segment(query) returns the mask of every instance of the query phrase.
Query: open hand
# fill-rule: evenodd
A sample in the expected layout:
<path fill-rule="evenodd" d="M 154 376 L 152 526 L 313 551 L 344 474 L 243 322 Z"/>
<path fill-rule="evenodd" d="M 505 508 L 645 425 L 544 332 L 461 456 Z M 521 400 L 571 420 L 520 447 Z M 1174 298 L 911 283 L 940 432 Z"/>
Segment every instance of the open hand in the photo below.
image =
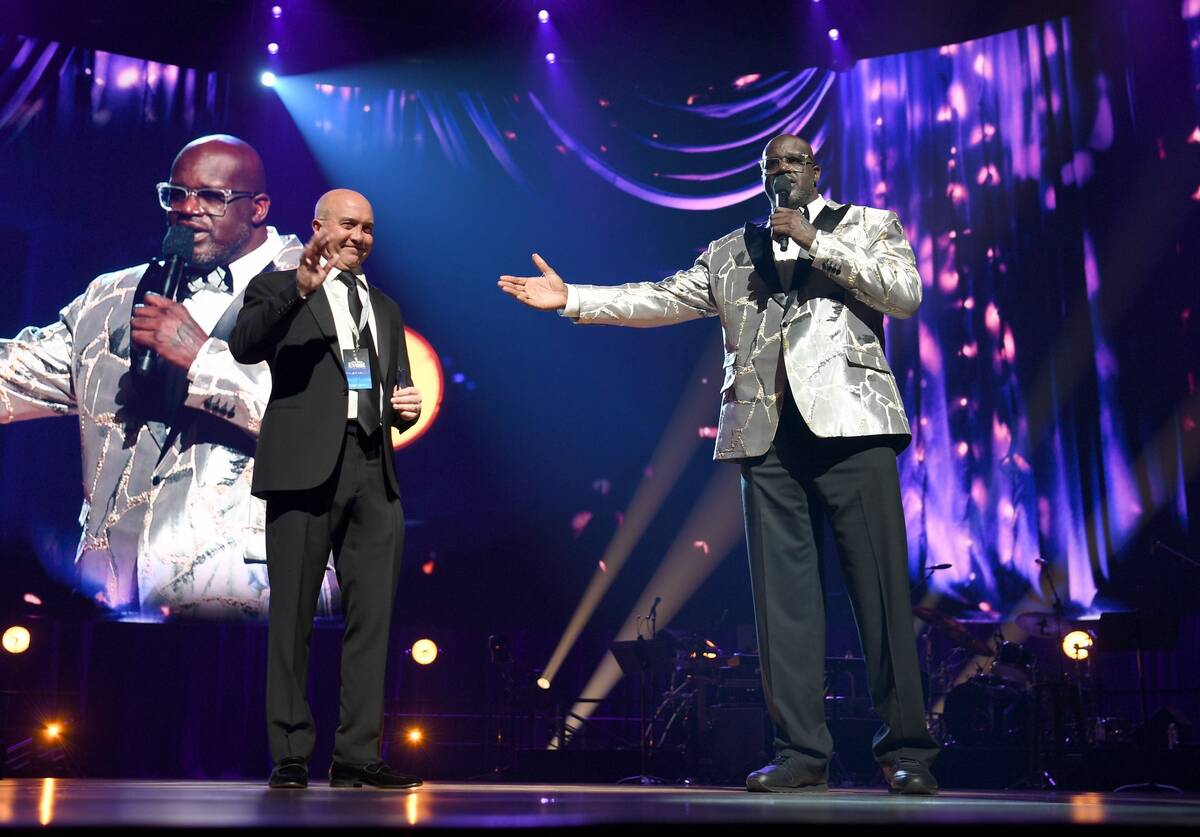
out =
<path fill-rule="evenodd" d="M 540 310 L 560 310 L 566 306 L 567 300 L 566 285 L 556 272 L 536 252 L 532 256 L 533 263 L 542 275 L 534 277 L 519 277 L 503 274 L 499 279 L 498 285 L 502 291 L 528 306 Z"/>
<path fill-rule="evenodd" d="M 297 285 L 300 295 L 306 297 L 320 287 L 330 274 L 340 269 L 340 265 L 337 256 L 328 257 L 324 266 L 321 265 L 321 258 L 326 256 L 326 248 L 333 236 L 329 230 L 322 230 L 315 233 L 306 244 L 297 267 Z"/>

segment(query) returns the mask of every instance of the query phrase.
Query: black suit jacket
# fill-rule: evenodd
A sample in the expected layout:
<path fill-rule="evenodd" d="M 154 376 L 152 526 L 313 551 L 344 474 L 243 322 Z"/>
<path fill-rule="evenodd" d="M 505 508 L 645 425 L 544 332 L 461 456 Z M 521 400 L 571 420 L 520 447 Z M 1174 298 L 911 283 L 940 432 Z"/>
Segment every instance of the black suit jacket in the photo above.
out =
<path fill-rule="evenodd" d="M 250 281 L 245 293 L 245 301 L 228 342 L 235 360 L 248 364 L 267 361 L 272 375 L 272 389 L 258 437 L 251 493 L 261 497 L 271 492 L 304 490 L 318 487 L 332 475 L 345 436 L 348 389 L 332 308 L 323 286 L 306 298 L 301 298 L 296 285 L 296 270 L 261 274 Z M 403 431 L 414 423 L 401 420 L 391 408 L 390 395 L 400 369 L 410 369 L 400 306 L 372 284 L 369 291 L 378 333 L 373 335 L 381 367 L 383 388 L 382 419 L 384 431 L 393 426 Z M 399 496 L 394 467 L 385 467 L 389 488 Z M 384 444 L 390 451 L 390 439 L 385 436 Z"/>

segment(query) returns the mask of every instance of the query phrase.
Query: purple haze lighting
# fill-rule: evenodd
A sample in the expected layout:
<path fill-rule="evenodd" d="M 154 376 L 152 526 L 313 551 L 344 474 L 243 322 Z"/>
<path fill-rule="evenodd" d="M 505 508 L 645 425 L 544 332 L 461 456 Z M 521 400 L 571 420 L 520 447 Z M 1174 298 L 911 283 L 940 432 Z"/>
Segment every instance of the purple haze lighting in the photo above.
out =
<path fill-rule="evenodd" d="M 557 59 L 557 54 L 553 52 L 549 52 L 545 54 L 545 60 L 548 64 L 552 64 L 556 63 Z"/>
<path fill-rule="evenodd" d="M 550 18 L 550 14 L 548 10 L 542 9 L 537 13 L 537 17 L 540 23 L 545 24 L 549 22 Z"/>
<path fill-rule="evenodd" d="M 272 16 L 277 19 L 282 16 L 283 10 L 280 5 L 274 5 L 271 10 Z"/>
<path fill-rule="evenodd" d="M 267 45 L 267 50 L 269 54 L 274 55 L 278 54 L 279 50 L 279 44 L 275 42 L 272 42 Z"/>
<path fill-rule="evenodd" d="M 831 28 L 828 32 L 828 36 L 830 40 L 835 41 L 839 40 L 840 36 L 840 31 L 836 28 Z"/>

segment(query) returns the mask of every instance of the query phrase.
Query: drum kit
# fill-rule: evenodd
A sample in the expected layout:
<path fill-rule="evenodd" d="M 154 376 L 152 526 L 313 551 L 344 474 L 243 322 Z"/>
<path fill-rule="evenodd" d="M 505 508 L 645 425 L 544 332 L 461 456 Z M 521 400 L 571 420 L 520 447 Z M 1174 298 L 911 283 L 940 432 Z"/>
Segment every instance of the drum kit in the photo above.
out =
<path fill-rule="evenodd" d="M 1087 730 L 1082 711 L 1088 673 L 1079 662 L 1087 654 L 1077 654 L 1073 665 L 1058 649 L 1064 637 L 1081 627 L 1079 622 L 1047 613 L 1022 613 L 1014 621 L 1026 638 L 1022 643 L 1006 639 L 997 631 L 987 642 L 970 631 L 964 622 L 930 608 L 916 605 L 912 613 L 930 628 L 924 633 L 924 655 L 929 678 L 927 713 L 931 729 L 949 746 L 1029 747 L 1031 754 L 1040 754 L 1052 745 L 1055 751 L 1083 743 Z M 935 667 L 933 656 L 933 640 L 936 635 L 949 642 L 953 650 Z M 1041 645 L 1058 664 L 1039 664 Z M 976 673 L 962 680 L 960 672 L 970 667 L 972 658 Z"/>

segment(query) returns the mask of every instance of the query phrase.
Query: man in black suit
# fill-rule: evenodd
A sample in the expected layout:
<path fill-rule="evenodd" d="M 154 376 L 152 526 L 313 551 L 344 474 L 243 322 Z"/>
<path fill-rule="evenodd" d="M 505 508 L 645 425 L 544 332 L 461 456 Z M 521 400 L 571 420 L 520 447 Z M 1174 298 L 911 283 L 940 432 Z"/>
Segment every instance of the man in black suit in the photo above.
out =
<path fill-rule="evenodd" d="M 367 282 L 362 266 L 373 245 L 374 218 L 370 203 L 357 192 L 341 189 L 323 195 L 316 206 L 312 236 L 295 270 L 260 275 L 250 283 L 229 345 L 239 363 L 268 362 L 272 376 L 272 390 L 259 433 L 252 492 L 267 501 L 267 565 L 271 586 L 267 699 L 268 732 L 274 765 L 269 784 L 277 788 L 305 788 L 316 731 L 306 697 L 309 645 L 321 580 L 329 552 L 333 551 L 346 622 L 341 667 L 341 710 L 329 783 L 335 787 L 411 788 L 422 780 L 394 772 L 381 758 L 384 685 L 389 629 L 404 537 L 403 515 L 390 452 L 390 427 L 406 429 L 420 417 L 421 396 L 410 380 L 402 314 L 394 301 Z"/>

